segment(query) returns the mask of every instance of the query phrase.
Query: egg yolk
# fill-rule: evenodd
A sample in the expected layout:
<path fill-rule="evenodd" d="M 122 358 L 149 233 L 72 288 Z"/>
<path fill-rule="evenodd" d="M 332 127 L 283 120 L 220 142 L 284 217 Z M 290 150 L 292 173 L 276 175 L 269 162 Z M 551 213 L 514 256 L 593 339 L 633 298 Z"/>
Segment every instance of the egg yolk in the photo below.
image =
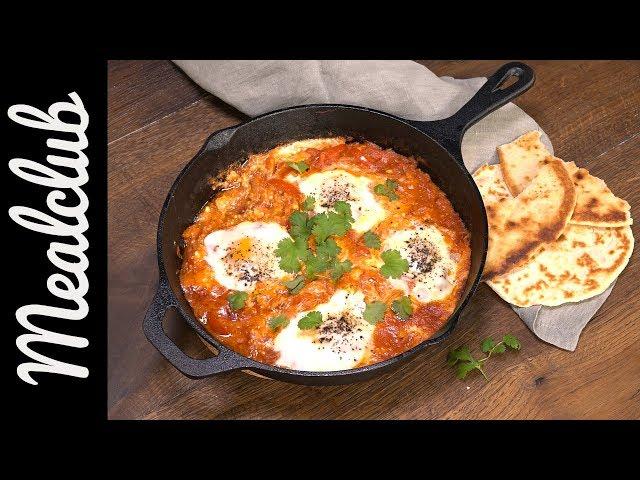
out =
<path fill-rule="evenodd" d="M 250 257 L 252 245 L 251 237 L 244 237 L 235 244 L 232 251 L 231 257 L 234 261 L 243 260 L 248 260 Z"/>

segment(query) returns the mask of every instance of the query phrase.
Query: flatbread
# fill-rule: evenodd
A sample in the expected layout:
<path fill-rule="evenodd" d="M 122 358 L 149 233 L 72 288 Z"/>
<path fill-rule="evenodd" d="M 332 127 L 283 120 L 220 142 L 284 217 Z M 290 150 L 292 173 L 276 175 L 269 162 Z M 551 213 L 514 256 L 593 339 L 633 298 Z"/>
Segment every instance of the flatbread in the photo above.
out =
<path fill-rule="evenodd" d="M 497 232 L 502 225 L 504 218 L 508 216 L 513 204 L 514 198 L 509 191 L 504 181 L 499 165 L 496 164 L 492 165 L 483 165 L 472 175 L 482 196 L 487 215 L 489 230 L 489 242 L 490 246 L 492 242 L 492 232 Z"/>
<path fill-rule="evenodd" d="M 525 189 L 528 184 L 535 178 L 540 167 L 541 162 L 551 154 L 540 140 L 541 131 L 531 131 L 521 136 L 512 142 L 498 147 L 498 155 L 503 176 L 506 184 L 512 194 L 516 196 Z"/>
<path fill-rule="evenodd" d="M 604 228 L 569 224 L 558 241 L 547 245 L 522 267 L 486 282 L 497 294 L 509 303 L 522 307 L 537 305 L 555 306 L 569 302 L 578 302 L 595 296 L 605 291 L 627 265 L 633 249 L 634 241 L 630 227 Z"/>
<path fill-rule="evenodd" d="M 554 241 L 560 236 L 573 212 L 576 197 L 575 188 L 560 160 L 552 159 L 540 167 L 537 174 L 522 192 L 516 197 L 507 195 L 508 191 L 505 187 L 505 181 L 501 179 L 502 171 L 496 166 L 483 166 L 474 174 L 485 203 L 489 225 L 489 245 L 483 278 L 490 279 L 508 272 L 523 264 L 544 245 Z"/>
<path fill-rule="evenodd" d="M 577 199 L 575 208 L 570 223 L 574 224 L 604 227 L 617 227 L 631 225 L 633 221 L 630 214 L 630 206 L 628 202 L 615 196 L 603 180 L 592 175 L 586 169 L 577 167 L 574 162 L 564 162 L 566 167 L 576 187 Z"/>
<path fill-rule="evenodd" d="M 573 216 L 569 223 L 606 227 L 618 227 L 632 224 L 629 204 L 612 193 L 603 180 L 589 174 L 586 169 L 577 167 L 574 162 L 563 162 L 576 188 L 577 199 Z M 498 153 L 500 160 L 500 166 L 506 185 L 514 196 L 518 195 L 536 175 L 541 166 L 545 164 L 552 157 L 540 139 L 540 131 L 532 131 L 527 133 L 510 143 L 498 147 Z"/>

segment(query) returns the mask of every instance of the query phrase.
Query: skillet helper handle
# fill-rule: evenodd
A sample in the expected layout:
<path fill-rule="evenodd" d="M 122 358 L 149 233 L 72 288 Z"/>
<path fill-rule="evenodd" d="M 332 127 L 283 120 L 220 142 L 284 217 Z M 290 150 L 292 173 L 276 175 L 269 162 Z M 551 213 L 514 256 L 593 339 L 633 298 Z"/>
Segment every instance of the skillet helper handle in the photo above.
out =
<path fill-rule="evenodd" d="M 532 68 L 521 62 L 511 62 L 502 66 L 492 75 L 466 104 L 452 116 L 442 120 L 419 122 L 411 122 L 418 128 L 429 135 L 449 151 L 462 164 L 461 144 L 463 136 L 466 130 L 493 111 L 506 104 L 529 89 L 535 83 L 535 74 Z M 515 77 L 516 81 L 507 87 L 501 88 L 508 80 Z"/>
<path fill-rule="evenodd" d="M 163 320 L 168 309 L 175 307 L 170 294 L 166 280 L 161 279 L 153 300 L 146 313 L 143 324 L 143 330 L 147 338 L 152 344 L 174 367 L 187 376 L 193 378 L 202 378 L 223 372 L 237 369 L 246 366 L 240 364 L 238 356 L 232 352 L 220 349 L 217 356 L 206 359 L 194 359 L 182 351 L 166 334 L 163 327 Z"/>

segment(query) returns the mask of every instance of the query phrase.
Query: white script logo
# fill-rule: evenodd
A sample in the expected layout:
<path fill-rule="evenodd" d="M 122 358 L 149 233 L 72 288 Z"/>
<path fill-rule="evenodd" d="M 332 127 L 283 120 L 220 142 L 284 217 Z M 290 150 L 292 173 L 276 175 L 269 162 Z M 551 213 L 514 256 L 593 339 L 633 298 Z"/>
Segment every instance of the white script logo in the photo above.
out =
<path fill-rule="evenodd" d="M 8 110 L 8 116 L 13 121 L 30 128 L 76 134 L 77 142 L 52 138 L 47 139 L 47 147 L 68 153 L 68 156 L 47 155 L 46 160 L 49 165 L 74 169 L 77 175 L 69 177 L 50 167 L 31 160 L 16 158 L 10 160 L 9 167 L 14 174 L 26 181 L 53 189 L 47 194 L 46 205 L 51 213 L 69 220 L 62 221 L 49 214 L 24 206 L 14 206 L 9 209 L 10 218 L 23 227 L 44 234 L 59 237 L 68 237 L 68 243 L 51 242 L 46 254 L 52 265 L 64 272 L 50 275 L 47 280 L 47 287 L 50 293 L 60 299 L 73 302 L 75 308 L 65 308 L 36 304 L 25 305 L 16 310 L 16 320 L 30 332 L 19 336 L 16 341 L 18 349 L 34 362 L 20 364 L 17 368 L 17 375 L 23 381 L 33 385 L 38 383 L 31 377 L 31 372 L 45 372 L 85 378 L 90 374 L 88 368 L 55 360 L 30 349 L 29 343 L 42 342 L 77 348 L 85 348 L 90 343 L 85 338 L 53 332 L 32 324 L 29 320 L 30 316 L 50 317 L 69 320 L 81 320 L 86 317 L 89 307 L 84 297 L 88 290 L 89 284 L 85 271 L 89 264 L 85 251 L 89 245 L 84 233 L 89 227 L 85 213 L 89 204 L 88 198 L 80 187 L 88 181 L 88 158 L 82 151 L 89 145 L 85 132 L 90 118 L 79 96 L 73 91 L 69 96 L 73 102 L 58 102 L 50 106 L 47 113 L 28 105 L 13 105 Z M 61 112 L 73 112 L 79 117 L 79 123 L 66 123 L 60 119 Z M 69 193 L 75 206 L 70 207 L 57 203 L 66 199 Z M 74 261 L 63 260 L 72 256 Z"/>

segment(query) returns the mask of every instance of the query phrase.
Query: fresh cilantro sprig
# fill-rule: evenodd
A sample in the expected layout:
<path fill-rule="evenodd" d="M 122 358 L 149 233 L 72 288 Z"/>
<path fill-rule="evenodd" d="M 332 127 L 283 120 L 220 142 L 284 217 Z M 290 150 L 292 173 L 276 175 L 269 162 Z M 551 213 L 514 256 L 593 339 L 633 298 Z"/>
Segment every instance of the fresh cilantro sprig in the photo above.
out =
<path fill-rule="evenodd" d="M 303 275 L 299 275 L 291 280 L 283 282 L 289 291 L 289 293 L 293 295 L 299 293 L 305 285 L 305 278 Z"/>
<path fill-rule="evenodd" d="M 452 366 L 457 365 L 457 378 L 462 379 L 466 378 L 467 374 L 474 370 L 478 370 L 488 382 L 489 379 L 484 369 L 485 362 L 494 354 L 500 354 L 505 352 L 507 348 L 514 350 L 519 350 L 521 345 L 518 339 L 514 336 L 510 334 L 505 334 L 501 341 L 496 343 L 493 338 L 489 337 L 485 339 L 481 342 L 481 349 L 483 353 L 487 354 L 485 357 L 477 360 L 471 354 L 468 347 L 464 346 L 449 352 L 447 360 L 447 365 Z"/>
<path fill-rule="evenodd" d="M 336 201 L 333 210 L 311 217 L 305 211 L 294 211 L 289 218 L 289 232 L 292 238 L 287 238 L 280 241 L 275 253 L 279 258 L 279 265 L 282 270 L 291 273 L 297 273 L 301 271 L 304 263 L 306 279 L 314 279 L 318 274 L 328 271 L 332 279 L 336 281 L 353 266 L 350 260 L 339 261 L 337 257 L 341 250 L 332 237 L 345 235 L 354 221 L 349 203 L 342 201 Z M 305 281 L 299 276 L 285 284 L 292 294 L 299 292 Z M 316 245 L 315 253 L 309 248 L 308 239 L 313 234 Z M 313 197 L 307 197 L 304 203 L 312 207 L 313 203 L 306 200 Z"/>
<path fill-rule="evenodd" d="M 235 291 L 230 294 L 227 298 L 229 304 L 232 310 L 237 311 L 244 307 L 246 301 L 248 297 L 248 293 L 240 291 Z"/>
<path fill-rule="evenodd" d="M 323 242 L 317 245 L 315 255 L 311 252 L 307 257 L 305 262 L 306 272 L 307 279 L 315 278 L 316 275 L 329 269 L 342 249 L 340 248 L 333 239 L 328 238 Z"/>
<path fill-rule="evenodd" d="M 279 263 L 279 267 L 286 272 L 291 273 L 298 273 L 301 269 L 301 260 L 305 260 L 309 256 L 309 251 L 306 239 L 302 237 L 298 237 L 294 240 L 288 238 L 282 239 L 278 244 L 275 253 L 280 259 Z"/>
<path fill-rule="evenodd" d="M 303 239 L 306 241 L 311 234 L 312 224 L 312 220 L 307 213 L 300 211 L 294 211 L 289 218 L 289 232 L 291 236 L 295 239 Z"/>
<path fill-rule="evenodd" d="M 350 260 L 340 261 L 336 259 L 332 263 L 329 270 L 330 271 L 330 275 L 333 280 L 337 282 L 342 276 L 344 274 L 348 272 L 352 269 L 353 264 Z"/>
<path fill-rule="evenodd" d="M 326 212 L 316 215 L 312 219 L 313 226 L 311 231 L 319 245 L 332 235 L 340 237 L 344 236 L 350 228 L 354 220 L 352 216 L 350 205 L 346 202 L 342 201 L 336 201 L 333 207 L 333 211 Z"/>
<path fill-rule="evenodd" d="M 374 325 L 383 319 L 387 306 L 384 302 L 380 301 L 374 301 L 370 303 L 367 303 L 363 314 L 364 319 L 370 324 Z"/>
<path fill-rule="evenodd" d="M 369 231 L 368 231 L 363 234 L 363 236 L 364 244 L 369 248 L 378 249 L 382 246 L 381 245 L 380 237 L 373 232 Z"/>
<path fill-rule="evenodd" d="M 408 296 L 404 296 L 399 299 L 393 301 L 391 308 L 394 313 L 402 320 L 408 320 L 410 316 L 413 312 L 413 308 L 411 304 L 410 298 Z"/>
<path fill-rule="evenodd" d="M 322 314 L 318 311 L 313 311 L 308 313 L 304 316 L 298 321 L 298 325 L 299 329 L 306 330 L 317 328 L 323 323 Z"/>
<path fill-rule="evenodd" d="M 282 315 L 278 315 L 278 316 L 272 318 L 267 321 L 268 325 L 270 329 L 275 331 L 276 330 L 281 327 L 285 327 L 289 324 L 289 320 L 286 316 Z"/>
<path fill-rule="evenodd" d="M 402 258 L 400 252 L 397 250 L 386 250 L 381 254 L 381 258 L 384 262 L 380 269 L 380 273 L 387 278 L 399 278 L 403 273 L 408 271 L 409 267 L 409 263 L 406 259 Z"/>
<path fill-rule="evenodd" d="M 374 192 L 379 195 L 386 196 L 389 200 L 394 201 L 398 199 L 399 197 L 396 192 L 398 186 L 397 182 L 390 179 L 387 179 L 384 184 L 379 184 L 374 187 Z"/>
<path fill-rule="evenodd" d="M 308 196 L 307 195 L 301 205 L 302 210 L 306 211 L 310 211 L 314 209 L 315 204 L 315 200 L 314 197 Z"/>

